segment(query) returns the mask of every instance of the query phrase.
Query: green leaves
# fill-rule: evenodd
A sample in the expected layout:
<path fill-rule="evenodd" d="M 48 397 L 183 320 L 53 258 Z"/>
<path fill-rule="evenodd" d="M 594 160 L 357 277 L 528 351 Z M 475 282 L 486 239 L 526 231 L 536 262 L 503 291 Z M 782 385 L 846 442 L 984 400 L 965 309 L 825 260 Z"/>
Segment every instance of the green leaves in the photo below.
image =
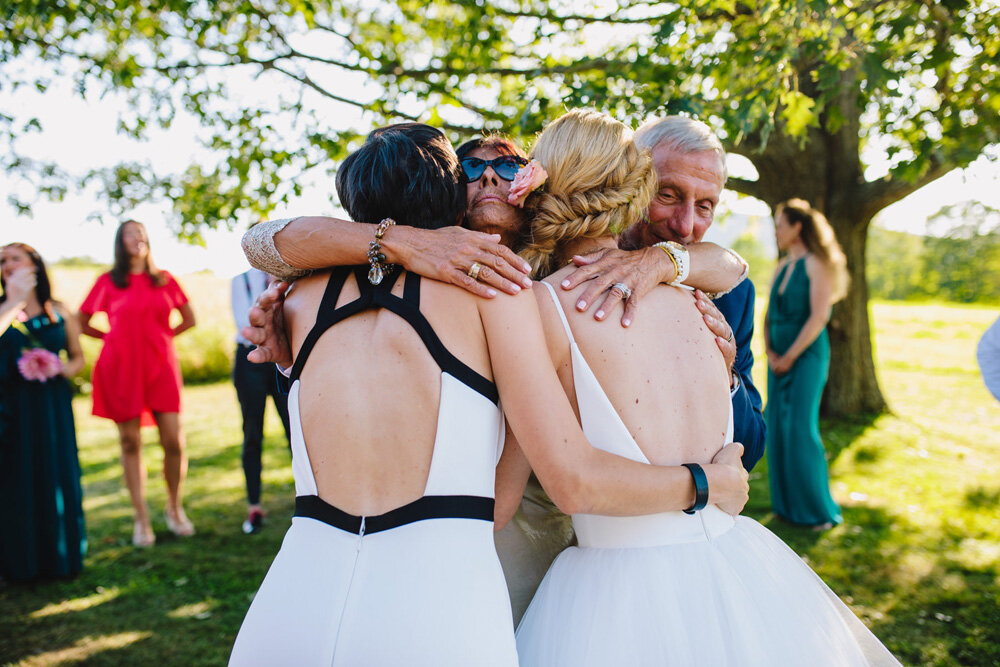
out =
<path fill-rule="evenodd" d="M 786 132 L 793 137 L 802 137 L 807 126 L 818 126 L 818 120 L 814 110 L 816 103 L 813 99 L 798 91 L 788 91 L 780 96 L 782 108 L 780 114 Z"/>
<path fill-rule="evenodd" d="M 587 8 L 571 0 L 403 0 L 394 4 L 369 0 L 284 0 L 264 6 L 249 0 L 167 0 L 54 3 L 38 1 L 0 2 L 0 91 L 27 84 L 44 87 L 53 76 L 73 76 L 81 92 L 125 91 L 132 107 L 121 120 L 121 130 L 140 138 L 154 126 L 169 127 L 180 109 L 198 118 L 216 163 L 182 175 L 160 175 L 162 181 L 189 183 L 189 187 L 165 189 L 185 217 L 211 227 L 225 215 L 263 215 L 295 189 L 274 181 L 276 154 L 289 155 L 281 164 L 333 168 L 350 142 L 373 126 L 401 120 L 421 120 L 443 127 L 456 141 L 483 130 L 503 130 L 528 140 L 564 108 L 594 106 L 635 125 L 651 113 L 690 113 L 712 122 L 729 147 L 760 163 L 761 185 L 771 183 L 776 198 L 790 179 L 767 163 L 790 149 L 804 159 L 833 145 L 847 175 L 861 172 L 859 136 L 875 138 L 907 157 L 888 178 L 917 182 L 948 166 L 962 166 L 1000 136 L 1000 81 L 997 64 L 1000 42 L 995 3 L 963 1 L 912 3 L 901 0 L 851 5 L 814 0 L 796 1 L 679 0 L 668 5 L 629 0 Z M 246 93 L 255 85 L 274 91 L 270 97 Z M 29 57 L 46 66 L 23 68 L 21 57 Z M 106 191 L 109 198 L 124 196 L 121 188 Z M 220 206 L 213 190 L 228 192 Z"/>

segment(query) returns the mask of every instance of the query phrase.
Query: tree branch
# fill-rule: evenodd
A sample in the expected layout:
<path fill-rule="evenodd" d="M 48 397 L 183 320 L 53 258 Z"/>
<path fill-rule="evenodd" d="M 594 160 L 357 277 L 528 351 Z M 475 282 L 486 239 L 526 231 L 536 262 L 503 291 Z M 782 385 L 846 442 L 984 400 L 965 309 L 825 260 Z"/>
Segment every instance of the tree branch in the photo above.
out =
<path fill-rule="evenodd" d="M 620 10 L 600 16 L 596 16 L 576 14 L 558 14 L 550 9 L 542 12 L 515 10 L 491 6 L 491 10 L 494 15 L 510 18 L 532 18 L 559 24 L 574 21 L 586 24 L 595 24 L 600 23 L 620 25 L 647 25 L 672 19 L 676 15 L 676 11 L 650 16 L 638 18 L 619 16 Z M 748 6 L 741 3 L 736 5 L 733 12 L 721 10 L 706 12 L 694 10 L 694 14 L 698 20 L 704 21 L 723 20 L 733 21 L 737 16 L 752 15 L 753 9 Z M 459 3 L 470 7 L 476 3 L 467 0 L 463 0 Z M 660 3 L 644 3 L 649 6 Z"/>
<path fill-rule="evenodd" d="M 747 195 L 752 196 L 765 201 L 765 190 L 759 181 L 752 181 L 740 178 L 733 177 L 729 177 L 725 184 L 725 188 Z"/>
<path fill-rule="evenodd" d="M 307 75 L 294 73 L 279 66 L 274 66 L 272 69 L 330 99 L 350 105 L 366 111 L 372 110 L 370 104 L 338 95 L 319 85 Z M 440 128 L 464 134 L 478 133 L 482 128 L 441 122 Z M 395 108 L 388 108 L 389 114 L 414 122 L 420 122 L 420 117 L 405 113 Z"/>
<path fill-rule="evenodd" d="M 554 74 L 565 74 L 586 71 L 606 71 L 619 62 L 598 58 L 592 58 L 565 65 L 560 65 L 547 67 L 541 66 L 524 69 L 511 67 L 472 67 L 462 68 L 442 67 L 438 68 L 432 67 L 417 69 L 404 69 L 396 65 L 387 64 L 379 70 L 372 70 L 373 73 L 419 79 L 423 79 L 432 74 L 443 75 L 476 75 L 536 77 Z"/>
<path fill-rule="evenodd" d="M 884 208 L 907 196 L 927 184 L 943 176 L 958 166 L 943 160 L 935 155 L 931 155 L 928 160 L 929 167 L 916 179 L 912 181 L 906 180 L 898 175 L 911 163 L 904 163 L 891 170 L 887 176 L 879 180 L 866 183 L 861 186 L 863 206 L 865 212 L 873 215 Z"/>

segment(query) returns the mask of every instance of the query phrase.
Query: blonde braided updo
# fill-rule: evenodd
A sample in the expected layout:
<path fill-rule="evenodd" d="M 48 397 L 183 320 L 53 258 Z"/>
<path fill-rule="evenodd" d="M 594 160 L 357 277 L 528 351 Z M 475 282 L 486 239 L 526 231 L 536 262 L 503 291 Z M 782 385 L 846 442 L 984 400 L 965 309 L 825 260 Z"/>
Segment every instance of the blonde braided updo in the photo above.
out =
<path fill-rule="evenodd" d="M 532 265 L 534 278 L 543 278 L 554 271 L 553 258 L 563 243 L 582 238 L 597 238 L 618 235 L 641 219 L 659 183 L 649 153 L 636 147 L 632 140 L 632 131 L 620 122 L 606 115 L 591 110 L 574 110 L 553 121 L 539 136 L 530 155 L 547 170 L 548 178 L 543 188 L 531 194 L 525 205 L 532 215 L 527 245 L 519 254 Z"/>

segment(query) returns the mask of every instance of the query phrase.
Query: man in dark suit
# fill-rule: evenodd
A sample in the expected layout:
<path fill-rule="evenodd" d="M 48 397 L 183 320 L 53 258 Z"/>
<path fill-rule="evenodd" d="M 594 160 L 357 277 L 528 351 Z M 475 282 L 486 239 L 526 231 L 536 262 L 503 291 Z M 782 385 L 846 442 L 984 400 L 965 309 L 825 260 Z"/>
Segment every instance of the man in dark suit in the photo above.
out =
<path fill-rule="evenodd" d="M 712 222 L 717 204 L 726 180 L 725 152 L 719 140 L 706 124 L 683 116 L 669 116 L 648 121 L 635 134 L 636 143 L 651 151 L 659 180 L 659 189 L 649 208 L 647 219 L 631 229 L 622 246 L 646 247 L 658 242 L 673 242 L 686 246 L 701 241 Z M 761 410 L 762 402 L 751 376 L 753 357 L 750 347 L 754 326 L 755 289 L 751 281 L 747 278 L 726 294 L 716 296 L 715 300 L 699 299 L 699 307 L 710 316 L 721 316 L 731 328 L 732 340 L 725 341 L 736 349 L 720 344 L 731 368 L 731 386 L 734 414 L 734 440 L 744 445 L 743 464 L 749 471 L 764 454 L 765 424 Z M 711 310 L 713 304 L 718 313 Z"/>

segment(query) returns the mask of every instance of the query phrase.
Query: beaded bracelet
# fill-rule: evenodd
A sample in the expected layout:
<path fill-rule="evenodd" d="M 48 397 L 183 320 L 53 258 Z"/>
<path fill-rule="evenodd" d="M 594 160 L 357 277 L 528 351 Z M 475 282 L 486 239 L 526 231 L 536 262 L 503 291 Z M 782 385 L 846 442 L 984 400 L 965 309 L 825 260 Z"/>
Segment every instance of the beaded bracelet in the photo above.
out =
<path fill-rule="evenodd" d="M 369 282 L 373 285 L 379 285 L 387 273 L 391 270 L 392 266 L 385 264 L 386 259 L 385 255 L 381 252 L 381 241 L 388 228 L 396 224 L 391 218 L 384 218 L 378 225 L 375 232 L 375 238 L 369 244 L 369 249 L 367 253 L 367 258 L 371 268 L 368 274 Z"/>

